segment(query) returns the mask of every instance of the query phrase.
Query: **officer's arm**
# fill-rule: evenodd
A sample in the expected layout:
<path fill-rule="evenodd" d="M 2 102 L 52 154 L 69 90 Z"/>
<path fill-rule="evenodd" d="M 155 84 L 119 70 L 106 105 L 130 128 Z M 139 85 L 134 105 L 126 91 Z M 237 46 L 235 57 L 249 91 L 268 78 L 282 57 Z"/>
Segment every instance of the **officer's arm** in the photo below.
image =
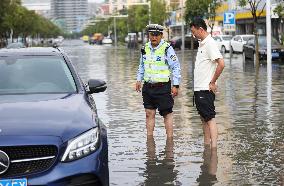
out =
<path fill-rule="evenodd" d="M 171 70 L 173 79 L 172 78 L 173 84 L 174 85 L 179 85 L 180 83 L 181 76 L 180 73 L 180 65 L 177 55 L 176 55 L 174 50 L 171 46 L 168 48 L 167 55 L 167 59 L 170 70 Z"/>
<path fill-rule="evenodd" d="M 144 65 L 143 58 L 142 54 L 141 54 L 139 67 L 137 73 L 137 81 L 140 81 L 141 82 L 144 76 Z"/>

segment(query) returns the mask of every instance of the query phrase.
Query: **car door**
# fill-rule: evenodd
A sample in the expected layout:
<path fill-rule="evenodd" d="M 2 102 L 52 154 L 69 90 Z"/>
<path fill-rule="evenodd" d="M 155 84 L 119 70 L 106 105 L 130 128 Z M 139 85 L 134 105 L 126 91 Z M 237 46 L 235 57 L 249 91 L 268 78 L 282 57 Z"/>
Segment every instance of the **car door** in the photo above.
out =
<path fill-rule="evenodd" d="M 235 47 L 235 51 L 238 52 L 242 52 L 243 50 L 243 40 L 241 36 L 238 36 L 236 40 Z"/>
<path fill-rule="evenodd" d="M 221 39 L 219 36 L 214 36 L 216 37 L 213 37 L 217 44 L 218 45 L 218 49 L 221 50 L 221 44 L 222 46 Z"/>
<path fill-rule="evenodd" d="M 189 36 L 185 36 L 185 48 L 186 48 L 190 49 L 191 47 L 191 37 Z"/>
<path fill-rule="evenodd" d="M 247 57 L 251 59 L 254 59 L 255 48 L 254 39 L 250 39 L 243 47 L 243 52 L 244 50 L 245 57 Z"/>
<path fill-rule="evenodd" d="M 231 41 L 231 44 L 232 52 L 236 52 L 237 50 L 238 41 L 240 38 L 240 36 L 234 36 Z"/>

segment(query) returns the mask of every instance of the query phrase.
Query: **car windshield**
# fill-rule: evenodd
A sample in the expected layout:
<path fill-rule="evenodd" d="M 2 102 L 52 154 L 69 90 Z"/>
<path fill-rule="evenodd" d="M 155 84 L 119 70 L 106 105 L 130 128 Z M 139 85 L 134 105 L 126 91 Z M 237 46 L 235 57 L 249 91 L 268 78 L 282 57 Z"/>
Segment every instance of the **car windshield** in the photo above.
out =
<path fill-rule="evenodd" d="M 24 48 L 25 47 L 23 43 L 12 43 L 8 44 L 7 48 L 9 49 L 14 48 Z"/>
<path fill-rule="evenodd" d="M 0 94 L 38 94 L 61 93 L 73 93 L 77 91 L 75 82 L 71 73 L 67 65 L 64 60 L 58 57 L 54 56 L 35 56 L 5 57 L 1 56 L 0 59 Z"/>
<path fill-rule="evenodd" d="M 246 41 L 247 41 L 252 38 L 254 38 L 254 36 L 243 36 L 243 40 Z"/>
<path fill-rule="evenodd" d="M 227 41 L 232 39 L 232 36 L 222 36 L 223 40 L 226 40 Z"/>
<path fill-rule="evenodd" d="M 267 47 L 265 46 L 267 46 L 267 42 L 266 37 L 259 37 L 258 39 L 260 47 L 261 46 Z M 279 45 L 280 45 L 278 41 L 274 38 L 271 38 L 271 44 L 272 46 Z"/>

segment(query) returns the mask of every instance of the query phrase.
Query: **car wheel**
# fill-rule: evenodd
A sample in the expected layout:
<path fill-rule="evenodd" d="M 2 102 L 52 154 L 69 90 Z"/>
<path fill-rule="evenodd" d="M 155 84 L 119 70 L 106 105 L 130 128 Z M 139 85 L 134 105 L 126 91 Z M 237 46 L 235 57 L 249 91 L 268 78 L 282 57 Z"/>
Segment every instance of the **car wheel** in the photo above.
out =
<path fill-rule="evenodd" d="M 225 46 L 222 46 L 221 49 L 221 53 L 224 54 L 226 53 L 226 49 Z"/>

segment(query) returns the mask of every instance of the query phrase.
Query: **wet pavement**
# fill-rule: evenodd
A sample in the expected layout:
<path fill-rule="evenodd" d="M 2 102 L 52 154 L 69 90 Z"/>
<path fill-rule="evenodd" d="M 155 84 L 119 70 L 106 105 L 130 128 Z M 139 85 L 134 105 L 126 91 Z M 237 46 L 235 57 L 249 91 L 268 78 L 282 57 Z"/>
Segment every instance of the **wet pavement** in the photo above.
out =
<path fill-rule="evenodd" d="M 284 65 L 272 64 L 272 82 L 267 79 L 266 65 L 261 65 L 258 72 L 255 69 L 252 62 L 244 62 L 242 55 L 234 53 L 231 59 L 229 54 L 225 54 L 225 69 L 218 82 L 219 88 L 216 98 L 217 122 L 219 129 L 218 151 L 213 151 L 203 147 L 203 136 L 201 123 L 195 108 L 192 104 L 192 52 L 188 50 L 184 52 L 177 51 L 182 70 L 182 82 L 180 86 L 180 95 L 175 99 L 174 114 L 174 139 L 166 139 L 163 119 L 157 114 L 154 138 L 146 139 L 145 118 L 141 94 L 134 91 L 134 87 L 136 80 L 136 71 L 138 67 L 138 59 L 140 54 L 138 50 L 128 50 L 124 45 L 116 49 L 112 46 L 91 46 L 80 41 L 65 41 L 62 47 L 69 55 L 84 82 L 91 78 L 102 79 L 109 85 L 105 92 L 94 95 L 100 117 L 104 122 L 108 129 L 109 157 L 110 185 L 148 185 L 152 186 L 167 185 L 284 185 Z"/>

